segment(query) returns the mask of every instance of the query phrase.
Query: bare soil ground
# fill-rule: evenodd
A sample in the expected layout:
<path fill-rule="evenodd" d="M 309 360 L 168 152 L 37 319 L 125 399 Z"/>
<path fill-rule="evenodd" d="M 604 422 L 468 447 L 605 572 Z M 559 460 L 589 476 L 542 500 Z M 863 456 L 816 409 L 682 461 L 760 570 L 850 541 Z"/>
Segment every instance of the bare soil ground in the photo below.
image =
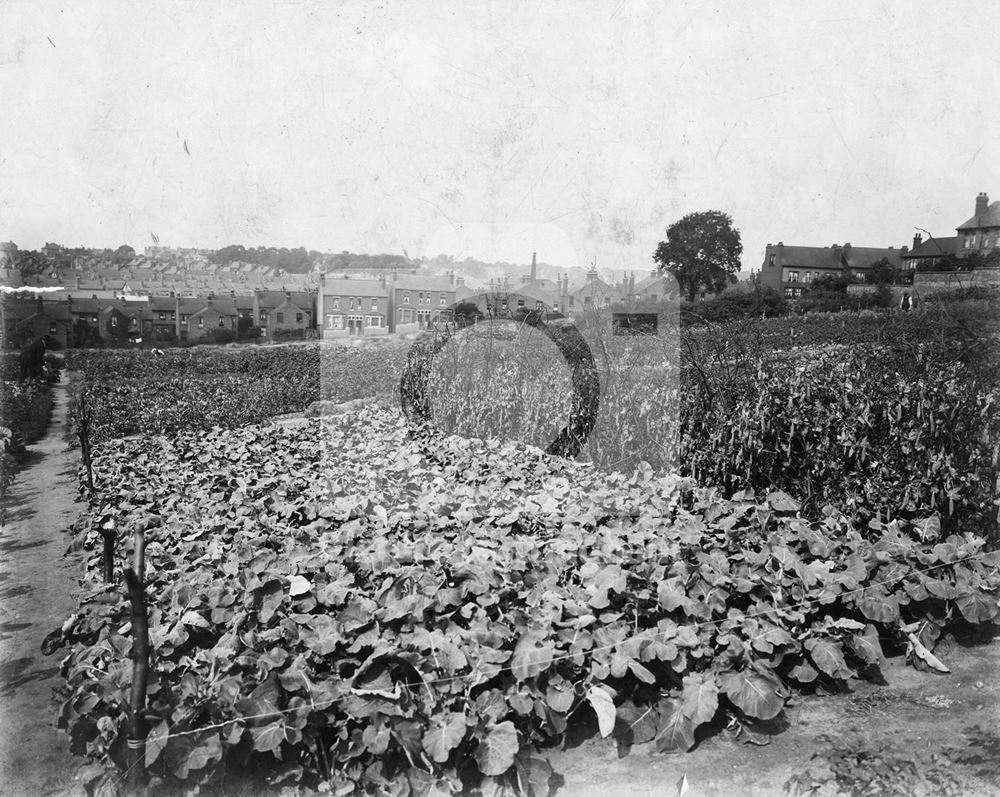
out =
<path fill-rule="evenodd" d="M 12 797 L 66 794 L 73 788 L 72 762 L 64 736 L 53 727 L 56 706 L 52 690 L 59 684 L 58 655 L 46 658 L 39 649 L 46 634 L 60 626 L 75 608 L 74 592 L 82 565 L 79 555 L 64 556 L 70 541 L 68 531 L 80 508 L 76 501 L 76 455 L 66 445 L 66 377 L 54 387 L 55 409 L 45 437 L 29 448 L 29 458 L 8 491 L 6 523 L 0 528 L 0 795 Z"/>

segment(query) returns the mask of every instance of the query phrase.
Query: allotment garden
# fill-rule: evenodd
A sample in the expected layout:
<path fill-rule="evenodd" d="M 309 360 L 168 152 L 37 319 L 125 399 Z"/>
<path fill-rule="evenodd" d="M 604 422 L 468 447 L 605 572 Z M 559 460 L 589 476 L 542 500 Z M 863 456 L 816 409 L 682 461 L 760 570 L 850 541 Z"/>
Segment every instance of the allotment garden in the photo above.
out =
<path fill-rule="evenodd" d="M 92 793 L 109 794 L 141 774 L 148 787 L 210 783 L 227 773 L 252 772 L 293 790 L 339 794 L 550 794 L 553 778 L 546 756 L 583 717 L 595 720 L 600 732 L 682 754 L 726 724 L 749 736 L 763 733 L 794 697 L 876 675 L 886 655 L 907 655 L 916 667 L 943 667 L 933 651 L 942 635 L 993 623 L 1000 614 L 1000 485 L 1000 376 L 995 306 L 979 302 L 922 307 L 918 312 L 863 321 L 850 314 L 688 327 L 656 357 L 638 357 L 639 340 L 596 337 L 590 342 L 603 399 L 591 436 L 573 460 L 542 450 L 572 410 L 573 374 L 522 326 L 502 336 L 459 333 L 427 368 L 435 427 L 416 424 L 400 411 L 399 382 L 411 359 L 411 342 L 149 352 L 70 352 L 75 423 L 85 424 L 91 476 L 80 475 L 88 507 L 74 531 L 89 555 L 79 608 L 45 643 L 59 659 L 66 686 L 57 721 L 83 762 L 81 778 Z M 139 562 L 145 620 L 120 577 Z M 139 703 L 133 687 L 138 673 L 146 683 Z"/>

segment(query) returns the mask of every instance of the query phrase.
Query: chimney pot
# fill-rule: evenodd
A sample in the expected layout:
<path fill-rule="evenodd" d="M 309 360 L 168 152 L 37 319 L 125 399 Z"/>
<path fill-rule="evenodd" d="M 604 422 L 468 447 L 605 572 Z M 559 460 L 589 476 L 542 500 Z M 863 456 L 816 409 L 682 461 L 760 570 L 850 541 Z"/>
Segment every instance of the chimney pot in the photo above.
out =
<path fill-rule="evenodd" d="M 922 242 L 922 234 L 918 232 L 914 235 L 913 240 L 913 249 L 916 249 Z"/>

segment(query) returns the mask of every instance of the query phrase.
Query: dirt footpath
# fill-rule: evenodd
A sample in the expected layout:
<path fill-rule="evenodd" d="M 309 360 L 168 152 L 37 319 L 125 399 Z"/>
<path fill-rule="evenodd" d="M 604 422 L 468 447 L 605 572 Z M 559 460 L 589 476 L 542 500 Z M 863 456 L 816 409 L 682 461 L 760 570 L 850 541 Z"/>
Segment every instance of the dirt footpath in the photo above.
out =
<path fill-rule="evenodd" d="M 63 623 L 75 607 L 73 596 L 82 564 L 79 555 L 64 556 L 70 541 L 68 529 L 80 508 L 76 503 L 76 456 L 65 443 L 67 393 L 66 376 L 54 387 L 55 409 L 46 437 L 29 447 L 28 460 L 12 484 L 6 500 L 7 518 L 0 530 L 0 796 L 19 797 L 68 794 L 75 791 L 71 773 L 73 763 L 63 734 L 52 727 L 56 709 L 52 691 L 60 681 L 58 674 L 59 654 L 46 658 L 39 649 L 45 636 Z"/>

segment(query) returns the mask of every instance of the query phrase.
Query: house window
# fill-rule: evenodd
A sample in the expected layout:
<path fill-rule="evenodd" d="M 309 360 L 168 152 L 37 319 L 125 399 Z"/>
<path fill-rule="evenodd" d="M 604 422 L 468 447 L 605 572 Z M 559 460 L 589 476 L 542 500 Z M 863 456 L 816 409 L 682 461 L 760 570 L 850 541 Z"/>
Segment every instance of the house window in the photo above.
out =
<path fill-rule="evenodd" d="M 117 327 L 118 325 L 118 321 L 117 317 L 113 316 L 111 318 L 111 326 L 113 327 Z"/>
<path fill-rule="evenodd" d="M 536 301 L 535 308 L 535 309 L 540 311 L 544 309 L 544 305 L 542 301 Z"/>
<path fill-rule="evenodd" d="M 303 319 L 303 315 L 301 312 L 297 312 L 299 313 L 296 313 L 296 323 L 302 323 Z"/>
<path fill-rule="evenodd" d="M 182 324 L 187 324 L 188 322 L 188 315 L 184 314 L 181 315 L 181 320 Z"/>
<path fill-rule="evenodd" d="M 775 265 L 775 261 L 776 255 L 772 253 L 771 255 L 770 253 L 768 260 L 768 264 L 769 266 L 773 266 Z"/>
<path fill-rule="evenodd" d="M 284 322 L 284 313 L 279 311 L 276 315 L 276 320 L 279 324 Z"/>
<path fill-rule="evenodd" d="M 57 330 L 57 326 L 56 322 L 50 322 L 49 327 L 49 334 L 56 334 Z"/>
<path fill-rule="evenodd" d="M 267 312 L 262 311 L 260 314 L 260 321 L 262 322 L 266 322 L 267 320 Z"/>
<path fill-rule="evenodd" d="M 524 308 L 525 306 L 525 300 L 523 299 L 518 299 L 518 300 L 517 304 L 519 309 Z"/>
<path fill-rule="evenodd" d="M 165 320 L 166 316 L 166 312 L 159 312 L 158 315 L 159 320 Z"/>
<path fill-rule="evenodd" d="M 134 329 L 139 327 L 138 326 L 138 321 L 137 317 L 131 317 L 130 320 L 130 327 Z"/>
<path fill-rule="evenodd" d="M 200 329 L 204 327 L 204 318 L 205 317 L 201 316 L 198 319 L 197 327 Z"/>
<path fill-rule="evenodd" d="M 795 289 L 790 287 L 784 287 L 784 298 L 793 298 Z"/>
<path fill-rule="evenodd" d="M 372 298 L 371 303 L 371 310 L 374 311 L 378 310 L 378 302 L 376 298 Z"/>
<path fill-rule="evenodd" d="M 332 308 L 335 309 L 340 309 L 340 301 L 339 297 L 333 297 L 332 302 Z"/>
<path fill-rule="evenodd" d="M 963 243 L 964 248 L 973 248 L 975 245 L 976 237 L 975 233 L 965 235 L 964 244 Z"/>
<path fill-rule="evenodd" d="M 407 290 L 403 295 L 403 303 L 405 304 L 409 304 L 410 302 L 410 294 Z"/>
<path fill-rule="evenodd" d="M 348 309 L 350 310 L 354 310 L 355 306 L 353 297 L 350 297 L 348 301 Z"/>
<path fill-rule="evenodd" d="M 225 318 L 222 316 L 220 316 L 218 326 L 221 328 L 225 326 Z"/>
<path fill-rule="evenodd" d="M 382 327 L 382 316 L 378 315 L 366 317 L 366 322 L 369 327 L 374 327 L 378 328 Z"/>
<path fill-rule="evenodd" d="M 788 272 L 788 282 L 799 282 L 799 272 L 795 270 Z"/>
<path fill-rule="evenodd" d="M 446 306 L 447 302 L 446 296 L 443 292 L 441 295 L 440 293 L 439 304 L 442 306 Z"/>
<path fill-rule="evenodd" d="M 335 330 L 343 328 L 343 316 L 338 314 L 329 314 L 327 317 L 327 329 Z"/>

